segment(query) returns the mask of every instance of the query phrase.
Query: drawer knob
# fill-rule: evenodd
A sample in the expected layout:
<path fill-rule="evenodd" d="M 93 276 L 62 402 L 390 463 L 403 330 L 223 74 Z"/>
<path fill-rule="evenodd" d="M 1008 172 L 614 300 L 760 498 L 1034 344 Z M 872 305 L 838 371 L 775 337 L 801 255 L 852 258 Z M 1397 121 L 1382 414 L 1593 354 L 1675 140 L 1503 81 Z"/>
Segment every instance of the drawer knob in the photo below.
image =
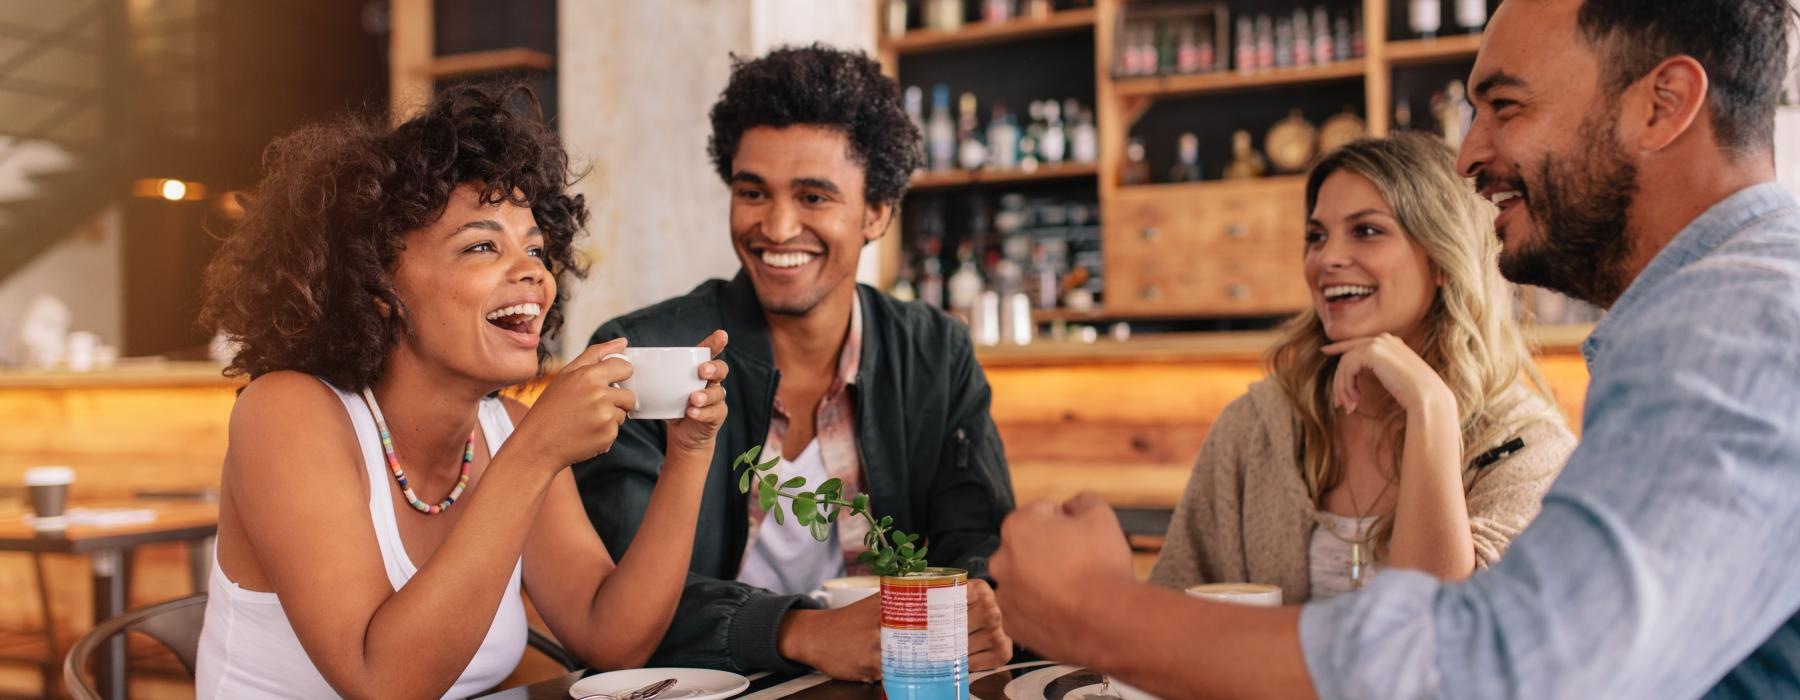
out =
<path fill-rule="evenodd" d="M 1240 301 L 1249 298 L 1251 291 L 1247 285 L 1240 283 L 1234 283 L 1226 286 L 1225 291 L 1227 297 L 1233 300 Z"/>
<path fill-rule="evenodd" d="M 1249 228 L 1247 224 L 1240 222 L 1235 222 L 1228 225 L 1225 230 L 1227 236 L 1236 239 L 1245 239 L 1249 234 Z"/>
<path fill-rule="evenodd" d="M 1162 292 L 1160 288 L 1156 286 L 1147 286 L 1140 289 L 1140 298 L 1146 301 L 1155 301 L 1162 299 Z"/>
<path fill-rule="evenodd" d="M 1141 239 L 1145 241 L 1154 241 L 1159 239 L 1161 235 L 1160 229 L 1153 227 L 1144 227 L 1140 232 Z"/>

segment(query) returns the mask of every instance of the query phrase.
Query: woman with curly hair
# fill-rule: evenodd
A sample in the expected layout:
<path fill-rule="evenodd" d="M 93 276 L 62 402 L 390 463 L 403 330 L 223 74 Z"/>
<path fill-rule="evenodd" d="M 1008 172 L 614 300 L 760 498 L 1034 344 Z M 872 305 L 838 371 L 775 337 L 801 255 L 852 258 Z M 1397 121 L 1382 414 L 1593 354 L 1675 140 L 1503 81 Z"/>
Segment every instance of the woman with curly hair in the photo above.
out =
<path fill-rule="evenodd" d="M 701 492 L 725 407 L 719 383 L 728 369 L 716 359 L 700 367 L 706 388 L 691 395 L 685 418 L 668 422 L 666 457 L 639 535 L 647 541 L 617 565 L 589 524 L 567 466 L 608 450 L 635 398 L 615 385 L 630 375 L 623 339 L 589 348 L 557 374 L 530 409 L 496 392 L 539 376 L 561 318 L 559 278 L 581 274 L 571 242 L 588 217 L 582 197 L 568 195 L 569 164 L 527 91 L 463 87 L 443 92 L 418 116 L 390 130 L 371 118 L 310 126 L 275 142 L 264 157 L 268 172 L 207 274 L 203 321 L 242 345 L 227 373 L 251 378 L 234 405 L 223 472 L 217 552 L 198 659 L 199 697 L 464 697 L 495 686 L 515 668 L 526 642 L 522 589 L 569 651 L 598 668 L 641 666 L 670 622 L 686 575 Z M 726 342 L 718 332 L 705 343 L 717 355 Z"/>
<path fill-rule="evenodd" d="M 1492 212 L 1456 172 L 1454 151 L 1428 136 L 1404 135 L 1356 142 L 1325 156 L 1309 175 L 1303 270 L 1314 304 L 1291 321 L 1270 356 L 1271 376 L 1224 409 L 1209 433 L 1150 580 L 1178 588 L 1205 582 L 1253 582 L 1279 585 L 1288 604 L 1358 589 L 1382 567 L 1416 568 L 1446 580 L 1461 580 L 1500 557 L 1510 539 L 1528 524 L 1574 444 L 1523 342 L 1507 285 L 1499 275 Z"/>

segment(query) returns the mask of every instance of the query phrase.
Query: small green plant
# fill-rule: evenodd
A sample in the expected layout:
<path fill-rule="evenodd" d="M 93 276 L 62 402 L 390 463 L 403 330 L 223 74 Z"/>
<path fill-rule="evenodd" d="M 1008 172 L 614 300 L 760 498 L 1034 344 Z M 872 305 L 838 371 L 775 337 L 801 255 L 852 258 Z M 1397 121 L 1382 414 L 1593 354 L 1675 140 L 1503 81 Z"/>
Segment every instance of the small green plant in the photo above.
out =
<path fill-rule="evenodd" d="M 846 509 L 853 516 L 863 517 L 871 526 L 864 538 L 866 549 L 859 557 L 858 562 L 868 566 L 875 575 L 892 576 L 919 572 L 925 570 L 927 548 L 918 546 L 920 535 L 909 535 L 892 528 L 892 516 L 875 518 L 869 508 L 869 496 L 865 493 L 847 497 L 842 493 L 842 480 L 835 478 L 829 479 L 815 489 L 808 490 L 805 477 L 796 476 L 782 482 L 773 470 L 780 460 L 779 456 L 760 462 L 762 446 L 755 446 L 738 456 L 733 464 L 733 471 L 742 470 L 738 483 L 740 493 L 749 494 L 753 483 L 760 483 L 759 508 L 773 516 L 778 524 L 784 523 L 785 513 L 779 506 L 778 499 L 788 499 L 790 512 L 799 524 L 808 526 L 813 537 L 822 542 L 829 537 L 831 527 Z"/>

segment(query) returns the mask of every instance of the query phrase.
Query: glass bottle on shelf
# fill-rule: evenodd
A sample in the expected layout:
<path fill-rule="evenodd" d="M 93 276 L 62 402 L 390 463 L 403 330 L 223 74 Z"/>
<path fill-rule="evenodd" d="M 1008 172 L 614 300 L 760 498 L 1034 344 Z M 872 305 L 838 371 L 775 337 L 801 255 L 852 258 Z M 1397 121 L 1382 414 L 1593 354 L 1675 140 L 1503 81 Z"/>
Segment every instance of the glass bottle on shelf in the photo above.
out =
<path fill-rule="evenodd" d="M 1015 170 L 1018 166 L 1017 158 L 1018 152 L 1019 130 L 1012 117 L 1001 103 L 995 103 L 988 127 L 988 167 L 1001 170 Z"/>
<path fill-rule="evenodd" d="M 1236 22 L 1234 61 L 1235 67 L 1240 74 L 1254 73 L 1257 69 L 1256 58 L 1252 21 L 1249 17 L 1239 17 Z"/>
<path fill-rule="evenodd" d="M 1294 29 L 1288 17 L 1281 17 L 1275 21 L 1273 54 L 1274 58 L 1274 66 L 1278 68 L 1294 67 Z"/>
<path fill-rule="evenodd" d="M 1408 95 L 1403 89 L 1395 94 L 1395 102 L 1393 123 L 1394 131 L 1398 132 L 1411 130 L 1413 125 L 1411 105 Z"/>
<path fill-rule="evenodd" d="M 1199 72 L 1199 46 L 1196 40 L 1195 31 L 1193 25 L 1187 25 L 1180 30 L 1180 37 L 1176 47 L 1176 71 L 1185 74 Z"/>
<path fill-rule="evenodd" d="M 914 282 L 915 273 L 913 267 L 911 254 L 903 251 L 895 282 L 889 290 L 889 295 L 899 301 L 915 301 L 918 297 Z"/>
<path fill-rule="evenodd" d="M 1442 21 L 1442 13 L 1441 0 L 1409 0 L 1409 28 L 1423 39 L 1433 39 L 1441 27 Z"/>
<path fill-rule="evenodd" d="M 1176 30 L 1171 24 L 1164 22 L 1158 24 L 1157 57 L 1155 72 L 1159 74 L 1166 74 L 1175 73 L 1178 68 L 1178 39 Z"/>
<path fill-rule="evenodd" d="M 1361 58 L 1365 56 L 1366 47 L 1365 40 L 1365 25 L 1360 4 L 1352 8 L 1351 17 L 1351 33 L 1350 37 L 1352 58 Z"/>
<path fill-rule="evenodd" d="M 1469 33 L 1476 34 L 1481 32 L 1487 20 L 1487 0 L 1456 0 L 1456 16 L 1458 24 Z"/>
<path fill-rule="evenodd" d="M 1225 179 L 1248 179 L 1262 177 L 1267 172 L 1267 164 L 1263 156 L 1254 149 L 1251 135 L 1248 131 L 1240 130 L 1233 134 L 1233 160 L 1225 169 L 1224 175 Z"/>
<path fill-rule="evenodd" d="M 926 0 L 926 17 L 927 25 L 932 29 L 940 31 L 956 31 L 962 27 L 964 12 L 964 6 L 962 0 Z"/>
<path fill-rule="evenodd" d="M 1310 66 L 1313 62 L 1313 55 L 1312 42 L 1313 34 L 1310 23 L 1309 13 L 1304 9 L 1297 9 L 1294 13 L 1292 24 L 1292 46 L 1293 64 L 1301 67 Z"/>
<path fill-rule="evenodd" d="M 904 92 L 904 104 L 909 120 L 920 135 L 919 152 L 921 157 L 920 164 L 921 171 L 929 166 L 930 153 L 926 145 L 926 130 L 923 115 L 923 90 L 917 86 L 908 86 Z"/>
<path fill-rule="evenodd" d="M 1066 154 L 1067 147 L 1065 131 L 1060 115 L 1061 109 L 1055 100 L 1046 100 L 1043 109 L 1046 122 L 1045 129 L 1039 143 L 1039 152 L 1044 162 L 1050 164 L 1057 164 L 1062 162 Z"/>
<path fill-rule="evenodd" d="M 1178 139 L 1178 160 L 1171 170 L 1169 180 L 1173 182 L 1197 182 L 1203 179 L 1203 175 L 1198 159 L 1198 139 L 1192 132 L 1181 134 Z"/>
<path fill-rule="evenodd" d="M 1333 37 L 1332 42 L 1333 58 L 1338 61 L 1344 61 L 1352 59 L 1353 51 L 1351 21 L 1349 17 L 1340 15 L 1333 22 Z"/>
<path fill-rule="evenodd" d="M 898 38 L 904 35 L 908 28 L 908 0 L 886 0 L 885 7 L 885 27 L 888 38 Z"/>
<path fill-rule="evenodd" d="M 1051 263 L 1048 248 L 1041 243 L 1034 243 L 1031 254 L 1030 289 L 1034 307 L 1040 309 L 1056 309 L 1059 286 L 1057 271 Z"/>
<path fill-rule="evenodd" d="M 1026 0 L 1025 10 L 1021 13 L 1030 19 L 1040 21 L 1048 19 L 1053 10 L 1052 5 L 1050 0 Z"/>
<path fill-rule="evenodd" d="M 921 277 L 918 287 L 919 300 L 932 308 L 945 309 L 945 281 L 941 271 L 941 262 L 934 254 L 925 258 L 921 266 L 922 270 Z"/>
<path fill-rule="evenodd" d="M 1197 72 L 1214 72 L 1217 68 L 1218 57 L 1217 48 L 1211 36 L 1202 36 L 1197 47 Z"/>
<path fill-rule="evenodd" d="M 1070 154 L 1074 161 L 1086 165 L 1097 163 L 1097 130 L 1094 123 L 1094 118 L 1091 111 L 1084 109 L 1080 112 L 1076 122 L 1070 131 Z"/>
<path fill-rule="evenodd" d="M 984 288 L 983 280 L 977 268 L 971 244 L 965 240 L 958 248 L 958 268 L 947 281 L 947 286 L 950 308 L 953 312 L 960 312 L 966 318 L 976 303 Z"/>
<path fill-rule="evenodd" d="M 1313 10 L 1312 27 L 1314 34 L 1312 39 L 1313 57 L 1314 63 L 1322 65 L 1332 62 L 1335 58 L 1332 30 L 1332 24 L 1329 11 L 1323 6 L 1318 6 Z"/>
<path fill-rule="evenodd" d="M 1256 62 L 1258 70 L 1266 70 L 1275 67 L 1275 43 L 1273 18 L 1266 14 L 1261 14 L 1255 19 L 1256 35 Z"/>
<path fill-rule="evenodd" d="M 982 14 L 984 22 L 993 23 L 1002 23 L 1011 19 L 1012 11 L 1011 0 L 982 0 Z"/>
<path fill-rule="evenodd" d="M 931 161 L 930 166 L 933 171 L 944 171 L 954 168 L 956 149 L 956 128 L 949 112 L 949 87 L 944 84 L 939 84 L 934 87 L 933 96 L 933 106 L 927 127 L 927 138 Z"/>
<path fill-rule="evenodd" d="M 1126 150 L 1127 161 L 1122 172 L 1122 184 L 1131 185 L 1148 184 L 1150 180 L 1150 172 L 1146 157 L 1145 147 L 1141 139 L 1133 136 L 1129 141 Z"/>
<path fill-rule="evenodd" d="M 976 114 L 977 100 L 973 92 L 964 92 L 959 100 L 958 147 L 957 145 L 958 163 L 964 170 L 977 170 L 987 163 L 987 149 L 977 135 L 978 119 Z"/>

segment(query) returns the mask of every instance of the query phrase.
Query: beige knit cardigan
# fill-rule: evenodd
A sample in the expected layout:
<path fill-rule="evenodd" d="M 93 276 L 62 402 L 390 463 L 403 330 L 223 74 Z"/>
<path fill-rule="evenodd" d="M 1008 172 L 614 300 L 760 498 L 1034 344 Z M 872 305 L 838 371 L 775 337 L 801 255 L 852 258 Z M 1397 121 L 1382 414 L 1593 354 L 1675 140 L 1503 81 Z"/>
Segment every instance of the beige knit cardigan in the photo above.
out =
<path fill-rule="evenodd" d="M 1207 436 L 1183 496 L 1174 513 L 1161 553 L 1150 575 L 1151 583 L 1178 588 L 1206 582 L 1253 582 L 1279 585 L 1286 603 L 1301 603 L 1310 599 L 1308 547 L 1316 513 L 1298 463 L 1299 417 L 1275 380 L 1271 377 L 1256 383 L 1223 410 Z M 1525 441 L 1523 449 L 1485 468 L 1466 495 L 1477 566 L 1485 567 L 1499 559 L 1510 540 L 1538 514 L 1544 495 L 1576 443 L 1558 413 L 1556 420 L 1531 422 L 1517 435 Z M 1517 384 L 1502 399 L 1501 405 L 1512 404 L 1508 417 L 1545 408 L 1546 401 Z M 1464 465 L 1465 485 L 1475 475 Z M 1475 455 L 1497 446 L 1483 446 Z"/>

